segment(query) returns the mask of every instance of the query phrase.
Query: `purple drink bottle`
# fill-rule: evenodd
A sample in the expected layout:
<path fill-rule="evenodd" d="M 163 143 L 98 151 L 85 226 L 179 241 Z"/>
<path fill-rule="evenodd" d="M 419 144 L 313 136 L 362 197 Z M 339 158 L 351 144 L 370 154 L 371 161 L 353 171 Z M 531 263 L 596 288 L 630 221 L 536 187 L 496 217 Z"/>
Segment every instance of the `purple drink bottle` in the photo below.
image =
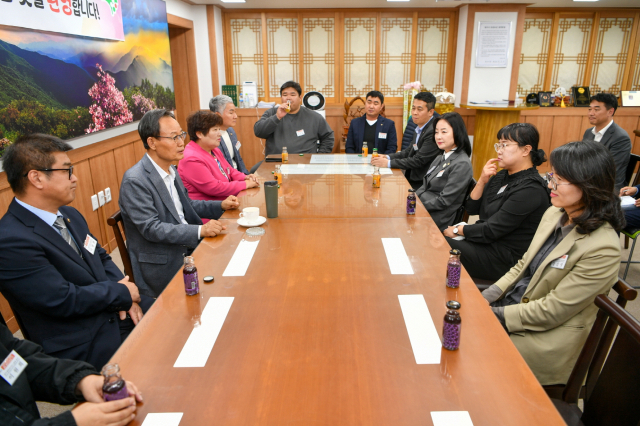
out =
<path fill-rule="evenodd" d="M 457 350 L 460 344 L 461 318 L 457 310 L 450 309 L 446 313 L 444 317 L 443 334 L 443 347 L 448 350 Z"/>
<path fill-rule="evenodd" d="M 461 251 L 457 249 L 450 250 L 450 257 L 448 261 L 447 266 L 446 286 L 450 288 L 458 288 L 460 283 L 461 267 L 461 263 L 460 259 Z"/>
<path fill-rule="evenodd" d="M 104 383 L 102 388 L 104 401 L 108 401 L 119 400 L 128 397 L 128 392 L 125 381 L 120 374 L 120 372 L 118 364 L 107 364 L 102 369 L 101 373 L 104 378 Z"/>
<path fill-rule="evenodd" d="M 184 259 L 183 278 L 184 276 L 185 291 L 187 295 L 195 295 L 199 293 L 199 282 L 197 270 L 192 256 L 185 256 Z"/>
<path fill-rule="evenodd" d="M 416 201 L 415 189 L 409 189 L 408 191 L 409 193 L 407 197 L 406 208 L 407 214 L 410 215 L 415 215 Z"/>

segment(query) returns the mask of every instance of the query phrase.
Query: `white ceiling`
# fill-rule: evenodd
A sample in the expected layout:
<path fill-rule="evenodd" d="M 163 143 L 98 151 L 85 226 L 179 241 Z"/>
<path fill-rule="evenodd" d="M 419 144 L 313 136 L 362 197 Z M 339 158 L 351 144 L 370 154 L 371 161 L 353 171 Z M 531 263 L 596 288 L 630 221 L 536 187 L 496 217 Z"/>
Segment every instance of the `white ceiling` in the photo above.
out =
<path fill-rule="evenodd" d="M 279 9 L 330 8 L 411 8 L 455 7 L 466 4 L 482 4 L 517 3 L 526 4 L 530 7 L 539 7 L 612 8 L 640 8 L 640 0 L 602 0 L 595 2 L 575 2 L 571 0 L 491 0 L 487 1 L 483 0 L 447 0 L 443 1 L 429 0 L 411 0 L 407 2 L 389 2 L 385 0 L 299 0 L 295 1 L 289 0 L 246 0 L 246 3 L 225 3 L 220 0 L 189 0 L 198 4 L 210 4 L 219 5 L 226 9 Z"/>

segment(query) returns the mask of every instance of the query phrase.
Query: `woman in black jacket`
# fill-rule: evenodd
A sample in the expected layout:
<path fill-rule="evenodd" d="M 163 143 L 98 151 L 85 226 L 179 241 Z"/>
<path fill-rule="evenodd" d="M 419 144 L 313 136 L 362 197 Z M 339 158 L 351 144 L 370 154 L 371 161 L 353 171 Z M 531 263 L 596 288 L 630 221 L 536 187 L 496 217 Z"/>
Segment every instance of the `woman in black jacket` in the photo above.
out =
<path fill-rule="evenodd" d="M 544 150 L 538 149 L 539 133 L 533 125 L 525 123 L 513 123 L 502 128 L 497 134 L 498 142 L 494 145 L 499 157 L 489 160 L 484 167 L 476 186 L 466 201 L 465 207 L 469 214 L 481 216 L 474 225 L 450 226 L 443 232 L 451 248 L 460 250 L 462 263 L 469 274 L 475 278 L 497 281 L 521 259 L 529 246 L 543 215 L 550 204 L 549 192 L 546 181 L 539 175 L 536 167 L 546 161 Z M 453 240 L 458 236 L 463 236 L 465 240 Z M 497 173 L 498 166 L 504 169 Z"/>

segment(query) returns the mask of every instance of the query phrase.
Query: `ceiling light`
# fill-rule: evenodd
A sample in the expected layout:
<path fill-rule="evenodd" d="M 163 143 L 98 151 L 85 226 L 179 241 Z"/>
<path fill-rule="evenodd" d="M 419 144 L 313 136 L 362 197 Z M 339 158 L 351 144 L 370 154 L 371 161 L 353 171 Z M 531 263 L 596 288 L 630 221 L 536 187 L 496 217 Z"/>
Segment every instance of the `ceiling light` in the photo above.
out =
<path fill-rule="evenodd" d="M 575 2 L 596 2 L 600 0 L 598 0 L 572 0 Z"/>
<path fill-rule="evenodd" d="M 411 0 L 409 0 L 386 0 L 389 2 L 407 2 Z"/>
<path fill-rule="evenodd" d="M 247 1 L 243 0 L 221 0 L 222 2 L 227 3 L 244 3 Z"/>

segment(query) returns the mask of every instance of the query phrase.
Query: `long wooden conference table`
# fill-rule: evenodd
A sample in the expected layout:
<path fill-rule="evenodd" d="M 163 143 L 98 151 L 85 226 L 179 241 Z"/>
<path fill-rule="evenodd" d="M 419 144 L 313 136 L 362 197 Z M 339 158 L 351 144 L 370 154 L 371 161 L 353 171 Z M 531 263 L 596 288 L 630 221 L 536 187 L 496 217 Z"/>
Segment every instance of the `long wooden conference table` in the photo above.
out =
<path fill-rule="evenodd" d="M 287 174 L 279 191 L 279 217 L 262 224 L 265 234 L 256 238 L 236 223 L 238 211 L 227 211 L 221 220 L 228 226 L 224 235 L 204 239 L 194 253 L 200 279 L 200 295 L 186 297 L 181 270 L 111 360 L 119 364 L 124 377 L 134 382 L 145 396 L 132 425 L 388 425 L 565 425 L 561 418 L 468 275 L 463 270 L 460 289 L 447 289 L 444 282 L 449 247 L 419 201 L 415 217 L 407 216 L 404 205 L 409 184 L 397 169 L 383 177 L 380 190 L 369 188 L 371 176 L 344 174 Z M 462 325 L 460 350 L 449 351 L 439 347 L 446 301 L 459 300 Z M 410 299 L 423 305 L 437 331 L 436 345 L 420 351 L 418 339 L 410 340 L 410 324 L 420 327 L 405 301 Z M 400 240 L 412 273 L 392 269 L 383 241 Z M 255 250 L 243 274 L 225 274 L 235 254 L 249 243 Z M 240 193 L 241 207 L 258 206 L 266 214 L 262 187 Z M 274 163 L 263 163 L 257 174 L 271 181 Z M 310 156 L 290 156 L 290 165 L 309 164 Z M 216 279 L 207 285 L 201 278 L 210 274 Z"/>

